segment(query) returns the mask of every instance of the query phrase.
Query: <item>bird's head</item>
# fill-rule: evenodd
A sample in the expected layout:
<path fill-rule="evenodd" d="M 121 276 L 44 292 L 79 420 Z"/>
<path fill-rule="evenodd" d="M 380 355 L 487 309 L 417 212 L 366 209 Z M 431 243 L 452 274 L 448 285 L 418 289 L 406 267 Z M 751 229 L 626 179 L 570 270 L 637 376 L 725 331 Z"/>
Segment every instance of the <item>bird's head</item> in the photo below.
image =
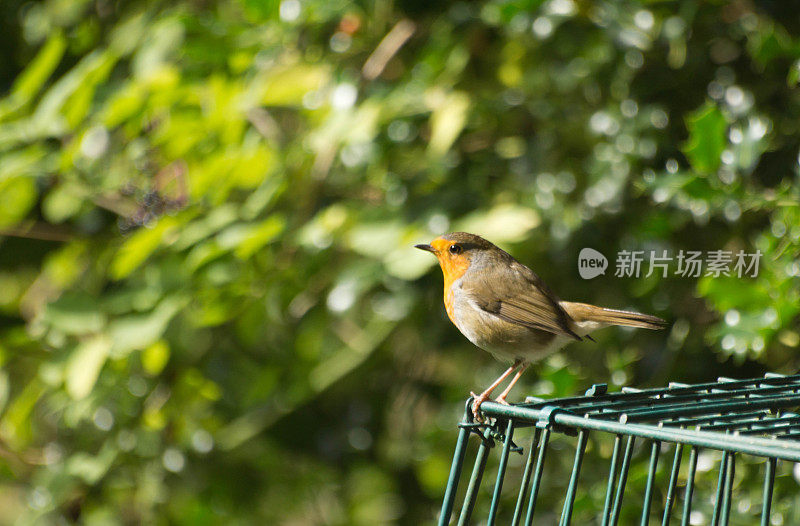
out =
<path fill-rule="evenodd" d="M 464 232 L 454 232 L 437 237 L 429 244 L 419 244 L 414 247 L 430 252 L 436 256 L 446 279 L 453 281 L 461 277 L 474 261 L 483 260 L 483 256 L 498 249 L 493 244 L 477 235 Z"/>

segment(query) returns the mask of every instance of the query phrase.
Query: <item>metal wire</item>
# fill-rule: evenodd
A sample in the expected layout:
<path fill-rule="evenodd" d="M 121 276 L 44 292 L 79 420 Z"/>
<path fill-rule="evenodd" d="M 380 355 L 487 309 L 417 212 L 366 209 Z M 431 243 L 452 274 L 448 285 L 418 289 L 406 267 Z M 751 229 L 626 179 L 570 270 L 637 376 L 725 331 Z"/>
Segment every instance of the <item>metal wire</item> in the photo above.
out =
<path fill-rule="evenodd" d="M 766 459 L 760 524 L 769 525 L 777 460 L 800 462 L 800 414 L 786 411 L 800 409 L 800 375 L 786 376 L 768 374 L 762 378 L 739 380 L 721 378 L 714 382 L 692 385 L 674 383 L 665 388 L 640 390 L 627 388 L 617 393 L 607 393 L 604 384 L 595 385 L 583 396 L 534 401 L 510 406 L 486 401 L 481 407 L 488 424 L 473 423 L 469 399 L 459 433 L 438 524 L 444 526 L 450 523 L 470 435 L 478 435 L 481 441 L 463 499 L 458 525 L 469 525 L 479 495 L 482 478 L 495 441 L 502 443 L 486 525 L 493 525 L 500 515 L 500 505 L 510 453 L 519 450 L 513 442 L 514 430 L 535 425 L 518 490 L 511 525 L 518 526 L 525 515 L 524 526 L 531 526 L 538 504 L 553 512 L 558 503 L 539 503 L 540 490 L 547 481 L 543 476 L 551 434 L 577 436 L 574 461 L 561 506 L 560 526 L 571 524 L 576 499 L 580 494 L 581 466 L 586 455 L 590 432 L 597 432 L 596 441 L 607 435 L 613 442 L 602 514 L 598 517 L 602 526 L 618 525 L 637 438 L 645 439 L 650 448 L 645 492 L 641 504 L 640 524 L 648 525 L 658 484 L 658 463 L 662 446 L 674 444 L 674 455 L 670 464 L 663 506 L 660 514 L 662 526 L 669 524 L 673 509 L 682 498 L 681 524 L 690 523 L 699 452 L 705 449 L 722 451 L 711 525 L 726 525 L 730 522 L 737 460 L 744 454 Z M 691 447 L 685 478 L 685 491 L 679 491 L 684 444 Z M 631 500 L 626 506 L 637 504 Z"/>

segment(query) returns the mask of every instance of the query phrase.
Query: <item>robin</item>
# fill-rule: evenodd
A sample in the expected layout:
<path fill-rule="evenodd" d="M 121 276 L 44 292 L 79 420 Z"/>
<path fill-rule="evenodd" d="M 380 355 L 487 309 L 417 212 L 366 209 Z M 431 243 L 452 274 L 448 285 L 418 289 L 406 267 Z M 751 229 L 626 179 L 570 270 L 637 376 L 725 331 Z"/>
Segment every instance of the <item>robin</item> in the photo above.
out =
<path fill-rule="evenodd" d="M 444 304 L 449 318 L 462 334 L 478 347 L 489 352 L 497 359 L 512 365 L 480 395 L 473 394 L 472 412 L 480 421 L 480 406 L 503 381 L 516 371 L 515 376 L 495 401 L 506 404 L 506 397 L 529 364 L 557 351 L 571 341 L 582 341 L 590 332 L 611 325 L 616 325 L 650 329 L 662 329 L 667 322 L 655 316 L 560 300 L 535 272 L 492 243 L 476 235 L 464 232 L 454 232 L 438 237 L 429 244 L 419 244 L 414 247 L 433 253 L 437 258 L 444 275 Z"/>

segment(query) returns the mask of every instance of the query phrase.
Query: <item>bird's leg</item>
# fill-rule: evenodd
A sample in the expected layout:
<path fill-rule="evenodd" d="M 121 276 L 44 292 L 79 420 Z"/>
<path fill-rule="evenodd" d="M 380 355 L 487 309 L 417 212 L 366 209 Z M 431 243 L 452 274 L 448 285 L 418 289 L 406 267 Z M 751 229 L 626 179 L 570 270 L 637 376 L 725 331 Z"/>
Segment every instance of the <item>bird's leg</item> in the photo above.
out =
<path fill-rule="evenodd" d="M 515 384 L 520 378 L 526 369 L 529 364 L 522 364 L 514 377 L 508 385 L 501 394 L 497 397 L 495 401 L 499 403 L 508 405 L 506 398 L 509 393 Z"/>
<path fill-rule="evenodd" d="M 480 416 L 480 405 L 488 399 L 493 391 L 501 383 L 516 369 L 523 363 L 519 360 L 518 360 L 507 370 L 493 383 L 484 391 L 480 395 L 470 392 L 474 399 L 472 406 L 472 411 L 475 419 L 482 422 L 482 418 Z"/>

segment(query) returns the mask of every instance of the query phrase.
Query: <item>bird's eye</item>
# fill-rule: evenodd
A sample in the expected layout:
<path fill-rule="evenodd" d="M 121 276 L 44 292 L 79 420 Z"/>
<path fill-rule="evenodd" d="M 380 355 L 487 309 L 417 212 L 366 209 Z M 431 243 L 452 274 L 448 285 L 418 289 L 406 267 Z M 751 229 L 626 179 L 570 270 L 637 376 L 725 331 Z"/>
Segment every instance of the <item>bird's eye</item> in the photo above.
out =
<path fill-rule="evenodd" d="M 454 255 L 457 255 L 462 253 L 463 252 L 463 248 L 459 245 L 458 244 L 454 244 L 449 247 L 449 252 Z"/>

